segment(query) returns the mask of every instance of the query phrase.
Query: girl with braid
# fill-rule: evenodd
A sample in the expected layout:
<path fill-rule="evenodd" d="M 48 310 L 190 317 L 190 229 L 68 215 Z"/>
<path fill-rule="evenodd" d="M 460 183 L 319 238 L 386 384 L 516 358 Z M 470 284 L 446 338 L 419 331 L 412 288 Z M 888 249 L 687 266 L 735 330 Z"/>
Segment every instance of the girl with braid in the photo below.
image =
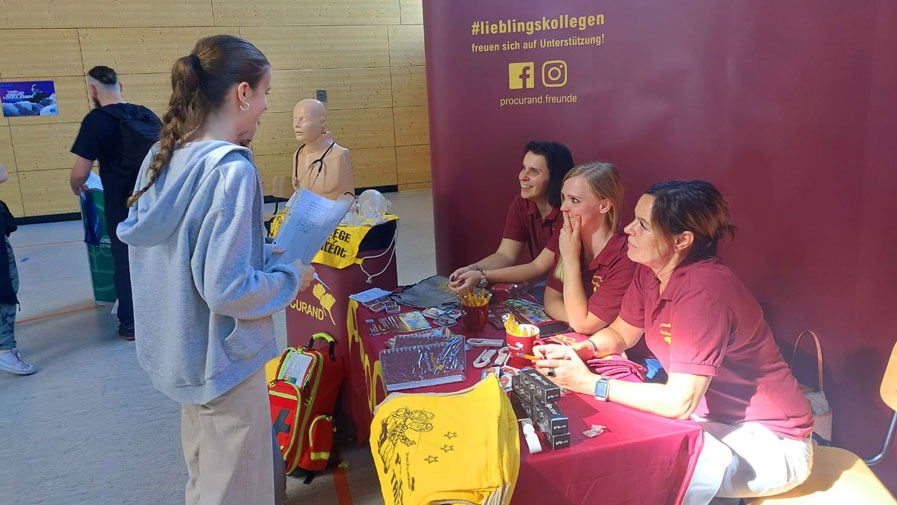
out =
<path fill-rule="evenodd" d="M 157 389 L 181 404 L 181 439 L 188 469 L 187 504 L 273 504 L 275 500 L 273 453 L 271 423 L 263 365 L 277 355 L 272 315 L 286 307 L 312 281 L 313 268 L 300 263 L 271 265 L 270 258 L 277 253 L 264 244 L 262 185 L 248 146 L 266 109 L 272 69 L 264 55 L 249 42 L 232 36 L 222 35 L 200 39 L 191 54 L 177 59 L 172 70 L 172 93 L 159 140 L 144 160 L 129 206 L 128 218 L 117 227 L 120 239 L 129 245 L 138 359 Z"/>

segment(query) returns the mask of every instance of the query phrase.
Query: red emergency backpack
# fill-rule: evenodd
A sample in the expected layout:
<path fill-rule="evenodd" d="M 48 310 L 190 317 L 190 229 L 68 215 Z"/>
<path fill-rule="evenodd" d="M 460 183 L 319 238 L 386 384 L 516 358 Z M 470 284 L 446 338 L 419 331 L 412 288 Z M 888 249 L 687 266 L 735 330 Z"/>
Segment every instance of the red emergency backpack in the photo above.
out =
<path fill-rule="evenodd" d="M 334 355 L 335 340 L 327 333 L 317 333 L 312 336 L 308 347 L 287 348 L 281 356 L 275 378 L 268 385 L 272 422 L 285 462 L 287 474 L 297 467 L 313 472 L 324 469 L 327 465 L 330 454 L 334 430 L 333 412 L 344 374 L 343 358 Z M 329 342 L 329 352 L 313 350 L 314 342 L 321 339 Z"/>

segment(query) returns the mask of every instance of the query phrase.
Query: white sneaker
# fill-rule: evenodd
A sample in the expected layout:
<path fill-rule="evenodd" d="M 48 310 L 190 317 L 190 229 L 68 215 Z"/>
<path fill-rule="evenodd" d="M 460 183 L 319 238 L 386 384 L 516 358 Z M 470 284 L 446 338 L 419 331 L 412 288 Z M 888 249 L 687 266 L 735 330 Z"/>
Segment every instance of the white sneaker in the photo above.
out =
<path fill-rule="evenodd" d="M 0 369 L 18 375 L 29 375 L 35 373 L 37 370 L 35 366 L 25 362 L 22 358 L 20 353 L 15 348 L 11 352 L 0 354 Z"/>

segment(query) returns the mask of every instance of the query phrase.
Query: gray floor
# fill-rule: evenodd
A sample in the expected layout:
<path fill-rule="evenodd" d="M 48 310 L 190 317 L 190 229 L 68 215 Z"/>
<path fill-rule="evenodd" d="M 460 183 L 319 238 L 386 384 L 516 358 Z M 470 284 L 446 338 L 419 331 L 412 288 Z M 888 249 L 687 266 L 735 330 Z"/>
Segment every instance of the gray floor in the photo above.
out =
<path fill-rule="evenodd" d="M 11 237 L 21 278 L 19 322 L 15 328 L 18 347 L 28 361 L 39 367 L 39 373 L 24 378 L 0 371 L 0 505 L 39 504 L 183 504 L 183 487 L 187 477 L 179 441 L 179 406 L 155 390 L 136 362 L 133 343 L 125 342 L 116 335 L 117 321 L 107 305 L 95 307 L 81 225 L 80 221 L 22 226 Z M 399 284 L 411 283 L 435 273 L 432 207 L 430 191 L 386 194 L 392 204 L 390 212 L 401 216 L 397 253 Z M 343 451 L 344 466 L 354 504 L 383 503 L 369 451 L 365 448 Z M 310 485 L 290 477 L 287 504 L 338 504 L 333 477 L 327 470 Z M 275 319 L 279 347 L 286 346 L 284 317 L 282 311 Z"/>

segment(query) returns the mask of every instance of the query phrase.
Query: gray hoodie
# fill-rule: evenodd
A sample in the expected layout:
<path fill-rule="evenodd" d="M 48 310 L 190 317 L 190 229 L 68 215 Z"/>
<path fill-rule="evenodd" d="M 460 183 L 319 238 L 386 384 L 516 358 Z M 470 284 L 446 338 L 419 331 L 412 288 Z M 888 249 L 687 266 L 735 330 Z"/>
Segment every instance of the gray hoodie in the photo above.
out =
<path fill-rule="evenodd" d="M 247 378 L 277 354 L 272 315 L 287 306 L 297 294 L 301 278 L 300 268 L 292 264 L 267 266 L 271 248 L 264 245 L 262 185 L 249 150 L 224 141 L 192 142 L 177 150 L 155 184 L 131 207 L 128 217 L 116 228 L 121 241 L 129 245 L 129 252 L 138 362 L 151 378 L 156 388 L 180 403 L 205 404 Z M 155 145 L 145 159 L 135 186 L 142 189 L 146 180 L 146 169 L 159 147 Z"/>

